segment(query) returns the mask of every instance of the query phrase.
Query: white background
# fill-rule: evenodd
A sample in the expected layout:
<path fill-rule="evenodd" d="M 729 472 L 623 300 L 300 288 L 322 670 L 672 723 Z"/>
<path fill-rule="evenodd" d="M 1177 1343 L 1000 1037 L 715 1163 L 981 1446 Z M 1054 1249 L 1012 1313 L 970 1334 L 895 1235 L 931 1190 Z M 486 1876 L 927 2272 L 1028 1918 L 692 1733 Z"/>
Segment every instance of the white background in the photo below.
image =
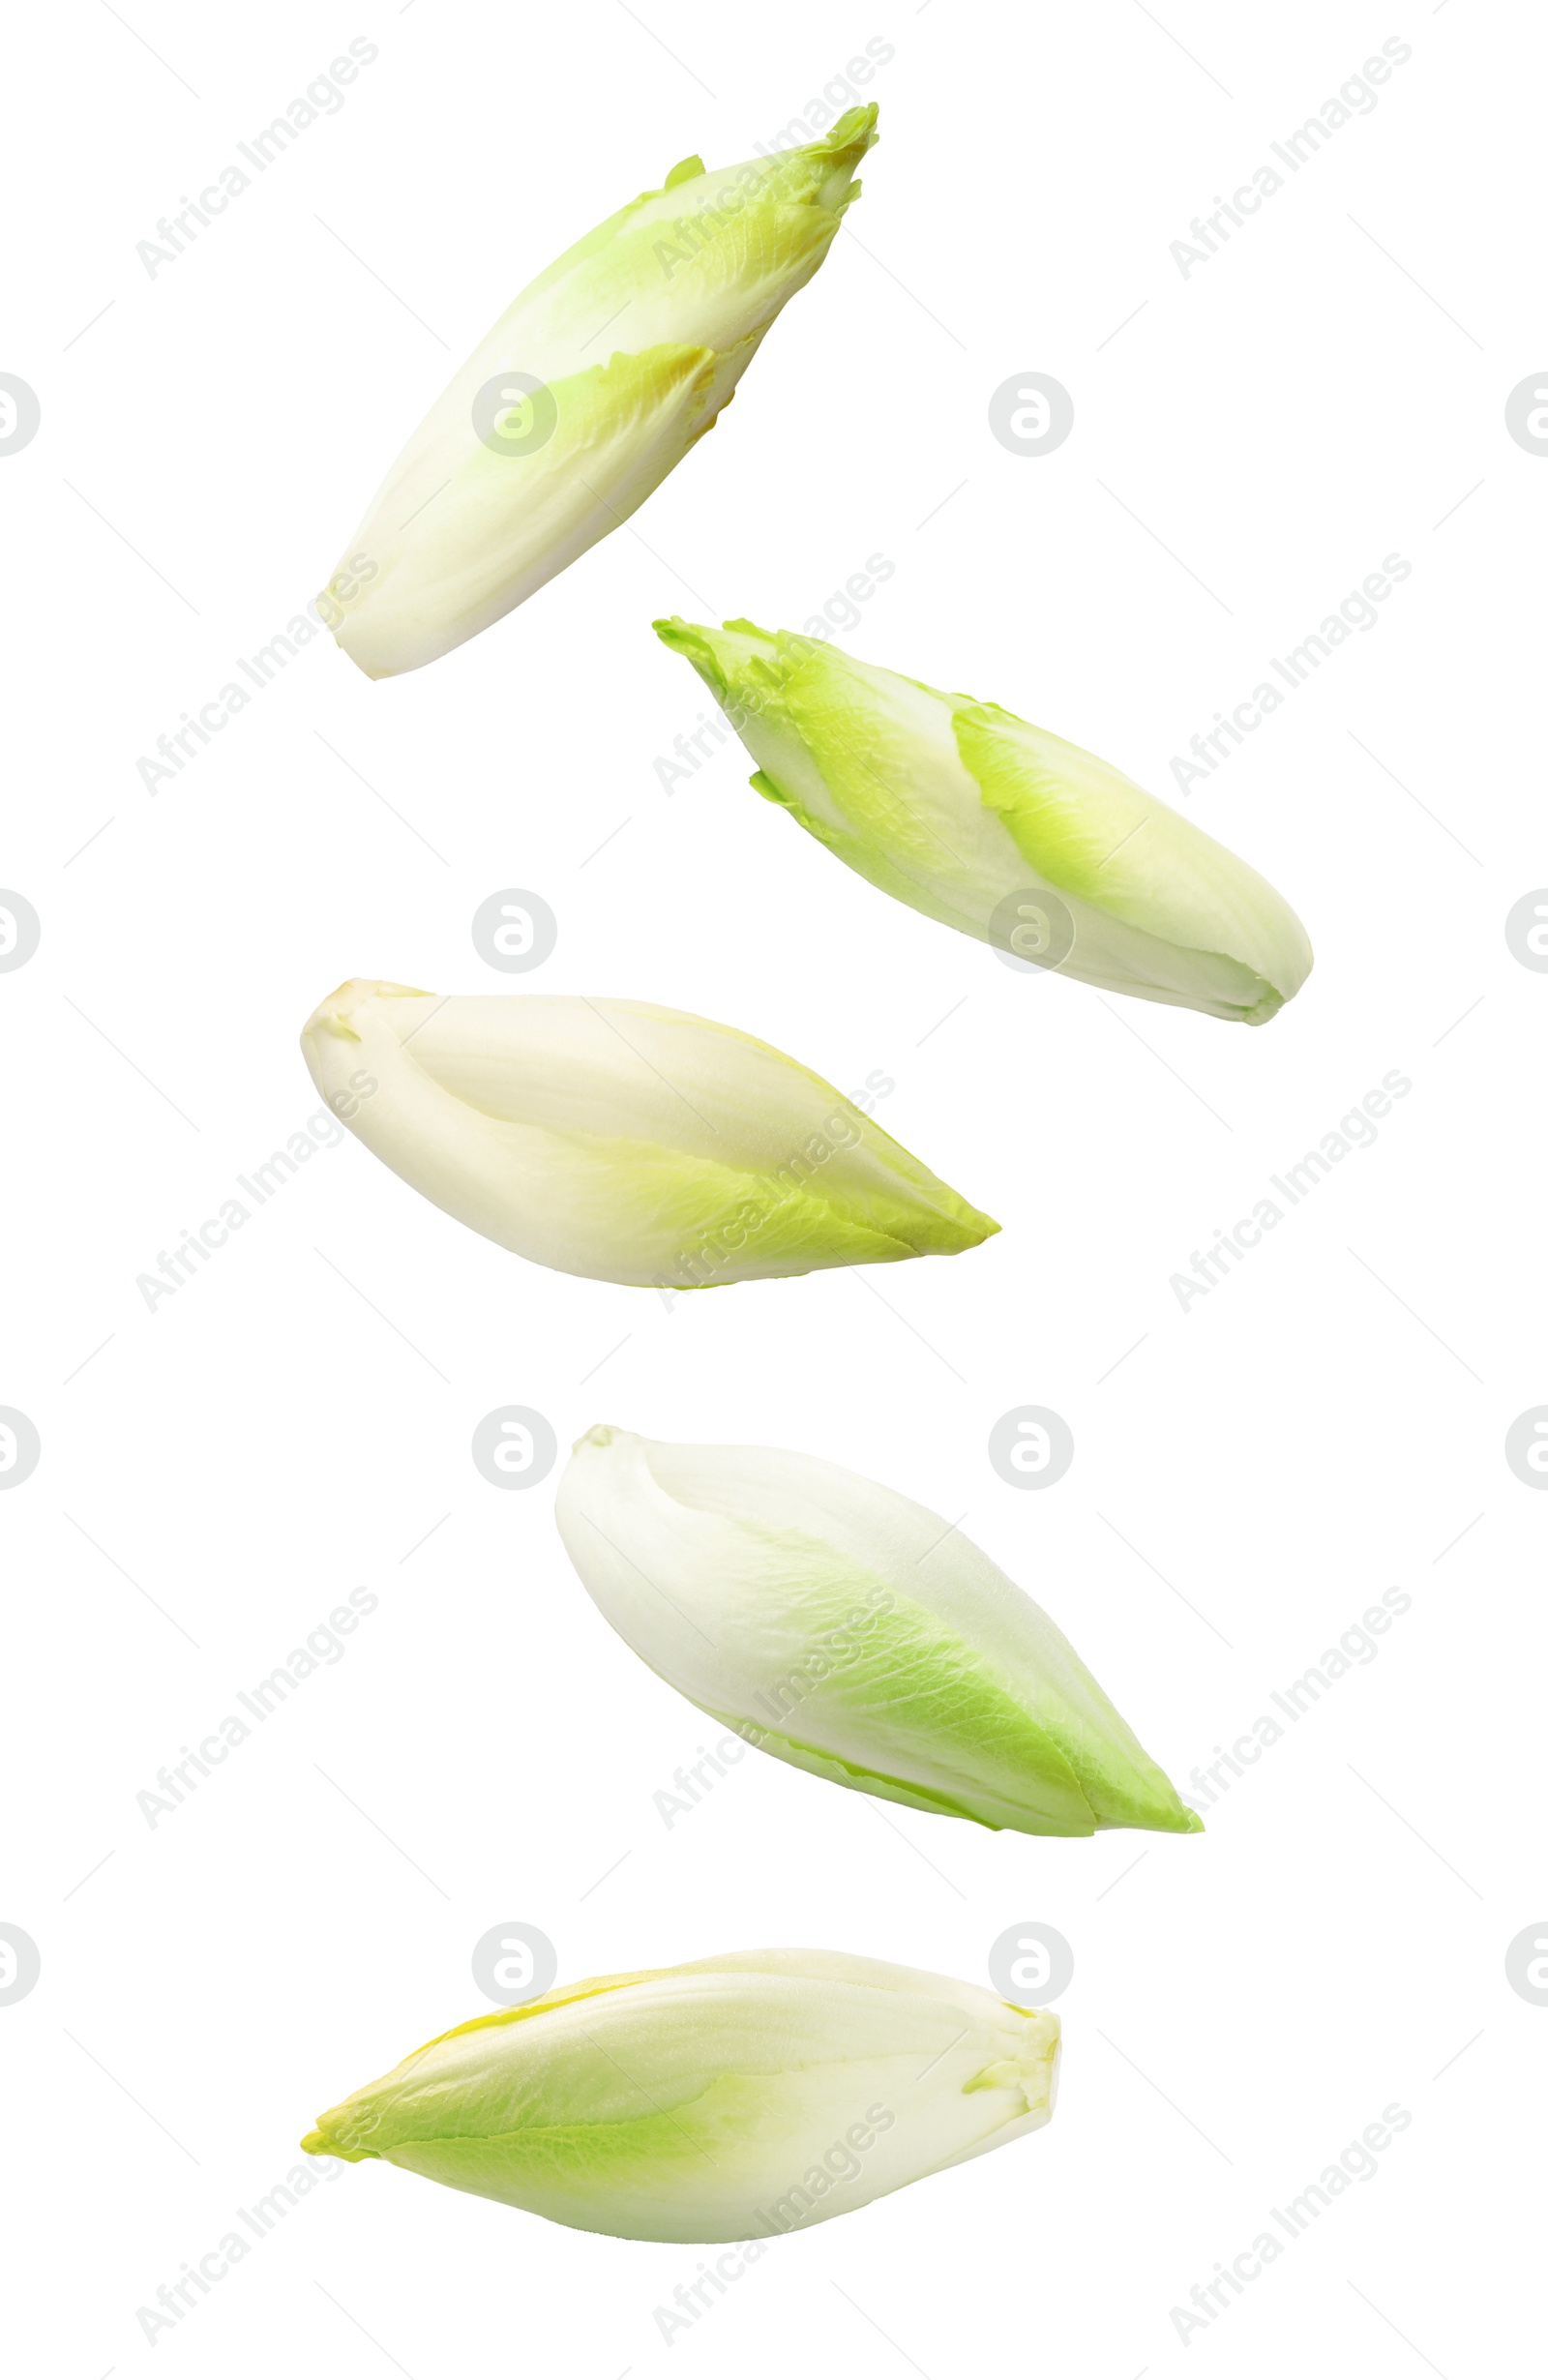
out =
<path fill-rule="evenodd" d="M 43 429 L 0 465 L 6 541 L 5 882 L 43 917 L 38 956 L 0 980 L 12 1219 L 0 1396 L 42 1431 L 39 1469 L 0 1504 L 6 1545 L 5 1918 L 40 1944 L 42 1981 L 1 2015 L 11 2365 L 24 2373 L 471 2374 L 1018 2372 L 1491 2375 L 1522 2368 L 1547 2015 L 1508 1987 L 1505 1945 L 1541 1918 L 1541 1501 L 1504 1466 L 1507 1424 L 1541 1401 L 1540 976 L 1509 956 L 1504 914 L 1543 881 L 1539 580 L 1548 465 L 1506 436 L 1506 394 L 1541 368 L 1541 25 L 1527 8 L 1138 6 L 641 6 L 205 9 L 75 0 L 13 26 L 7 132 L 11 302 L 1 365 L 38 390 Z M 575 2234 L 375 2165 L 340 2171 L 151 2349 L 134 2314 L 287 2172 L 315 2112 L 478 2007 L 471 1944 L 515 1918 L 552 1936 L 565 1978 L 762 1943 L 833 1945 L 976 1978 L 1005 1927 L 1038 1919 L 1074 1944 L 1061 2105 L 1047 2131 L 771 2250 L 669 2347 L 653 2317 L 700 2253 Z M 1209 1814 L 1206 1835 L 1041 1842 L 889 1808 L 752 1756 L 670 1831 L 652 1802 L 705 1730 L 606 1629 L 563 1560 L 544 1486 L 498 1494 L 469 1461 L 476 1421 L 505 1402 L 538 1407 L 566 1444 L 592 1421 L 816 1450 L 954 1517 L 1049 1608 L 1180 1785 L 1394 1584 L 1413 1609 Z M 679 1299 L 545 1273 L 456 1227 L 348 1141 L 320 1154 L 178 1294 L 148 1313 L 134 1281 L 316 1109 L 295 1036 L 319 997 L 357 972 L 462 993 L 507 990 L 470 944 L 474 907 L 513 884 L 552 904 L 560 941 L 533 989 L 638 996 L 734 1022 L 849 1087 L 879 1067 L 897 1082 L 880 1119 L 1006 1228 L 968 1256 Z M 426 671 L 372 686 L 322 638 L 154 798 L 134 763 L 303 608 L 418 416 L 494 314 L 560 248 L 694 149 L 722 164 L 765 144 L 878 35 L 882 139 L 825 267 L 774 329 L 727 417 L 635 521 L 500 626 Z M 798 627 L 876 551 L 896 563 L 848 641 L 865 658 L 998 701 L 1093 748 L 1175 801 L 1171 760 L 1394 551 L 1412 576 L 1184 806 L 1285 890 L 1319 953 L 1303 994 L 1261 1032 L 1024 975 L 860 884 L 749 790 L 733 745 L 667 798 L 652 767 L 704 699 L 648 626 L 663 610 Z M 134 1798 L 358 1584 L 381 1602 L 330 1666 L 153 1830 Z M 1393 1068 L 1413 1092 L 1226 1283 L 1183 1313 L 1168 1280 Z M 380 52 L 326 118 L 154 280 L 134 249 L 359 34 Z M 1218 255 L 1183 278 L 1169 248 L 1394 34 L 1413 58 Z M 1413 2116 L 1378 2164 L 1188 2346 L 1169 2315 L 1393 2101 Z M 1057 1488 L 1018 1494 L 987 1463 L 993 1422 L 1029 1401 L 1067 1416 L 1078 1451 Z M 1031 369 L 1070 389 L 1076 428 L 1053 456 L 1011 455 L 988 431 L 992 392 Z"/>

